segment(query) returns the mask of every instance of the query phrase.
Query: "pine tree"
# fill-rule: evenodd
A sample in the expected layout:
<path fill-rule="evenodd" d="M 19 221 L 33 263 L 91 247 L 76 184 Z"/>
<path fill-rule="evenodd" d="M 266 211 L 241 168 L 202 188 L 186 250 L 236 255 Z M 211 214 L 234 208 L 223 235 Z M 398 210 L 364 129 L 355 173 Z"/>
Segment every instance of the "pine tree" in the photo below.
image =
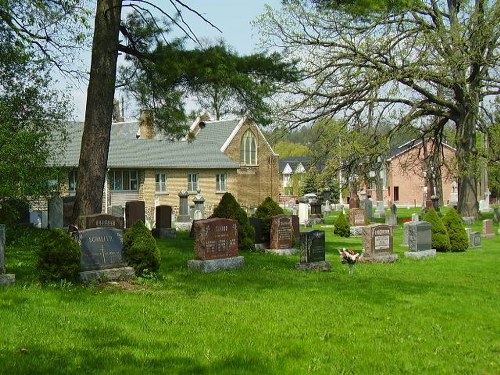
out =
<path fill-rule="evenodd" d="M 464 251 L 468 248 L 469 242 L 467 233 L 463 222 L 460 216 L 457 211 L 453 207 L 446 212 L 443 218 L 443 222 L 447 230 L 449 236 L 451 248 L 451 252 L 457 252 Z"/>
<path fill-rule="evenodd" d="M 437 213 L 434 208 L 430 208 L 424 216 L 423 220 L 428 222 L 431 224 L 432 238 L 432 248 L 436 249 L 436 251 L 445 252 L 450 251 L 451 247 L 450 243 L 450 239 L 445 226 L 442 220 Z"/>

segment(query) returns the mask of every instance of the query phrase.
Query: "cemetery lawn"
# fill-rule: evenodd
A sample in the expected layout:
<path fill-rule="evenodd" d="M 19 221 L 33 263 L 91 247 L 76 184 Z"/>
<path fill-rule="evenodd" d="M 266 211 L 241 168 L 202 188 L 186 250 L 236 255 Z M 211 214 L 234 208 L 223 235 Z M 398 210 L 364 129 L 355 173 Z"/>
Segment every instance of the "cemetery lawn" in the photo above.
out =
<path fill-rule="evenodd" d="M 186 264 L 193 254 L 193 242 L 186 233 L 178 233 L 176 239 L 158 241 L 162 256 L 160 273 L 128 283 L 78 285 L 69 283 L 40 285 L 34 272 L 35 249 L 30 240 L 6 247 L 6 272 L 16 274 L 16 284 L 0 287 L 0 374 L 357 374 L 500 374 L 500 368 L 500 234 L 492 239 L 482 238 L 482 247 L 459 253 L 439 253 L 433 258 L 418 260 L 405 258 L 400 224 L 394 235 L 394 251 L 401 256 L 398 262 L 390 264 L 359 264 L 353 275 L 349 275 L 347 265 L 341 264 L 337 249 L 344 247 L 361 250 L 361 238 L 343 239 L 333 235 L 331 215 L 326 224 L 314 227 L 326 231 L 327 260 L 332 263 L 332 273 L 298 272 L 294 268 L 299 256 L 280 256 L 258 252 L 244 252 L 245 268 L 240 270 L 203 274 L 188 270 Z M 481 222 L 474 227 L 481 231 Z"/>

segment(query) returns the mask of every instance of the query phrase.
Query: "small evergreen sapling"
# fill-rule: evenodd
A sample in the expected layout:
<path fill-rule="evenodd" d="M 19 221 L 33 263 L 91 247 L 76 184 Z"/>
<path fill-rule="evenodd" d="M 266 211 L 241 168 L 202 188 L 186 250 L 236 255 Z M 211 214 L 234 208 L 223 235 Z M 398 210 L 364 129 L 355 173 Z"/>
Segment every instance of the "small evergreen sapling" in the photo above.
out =
<path fill-rule="evenodd" d="M 341 237 L 350 237 L 350 227 L 349 222 L 348 222 L 346 217 L 342 211 L 341 211 L 334 223 L 334 234 L 335 234 Z"/>
<path fill-rule="evenodd" d="M 255 250 L 255 231 L 248 218 L 247 214 L 241 207 L 232 194 L 226 192 L 222 197 L 219 203 L 212 213 L 211 218 L 226 218 L 236 220 L 238 221 L 238 248 L 241 250 Z"/>
<path fill-rule="evenodd" d="M 451 248 L 451 252 L 459 252 L 464 251 L 468 248 L 469 244 L 468 236 L 463 222 L 460 216 L 457 211 L 453 207 L 446 212 L 443 218 L 443 222 L 447 230 L 449 236 Z"/>
<path fill-rule="evenodd" d="M 145 225 L 143 221 L 139 220 L 129 229 L 125 232 L 123 244 L 124 256 L 130 266 L 134 268 L 135 274 L 139 276 L 146 270 L 151 271 L 157 271 L 160 266 L 160 253 L 155 240 L 150 231 Z"/>
<path fill-rule="evenodd" d="M 76 279 L 80 270 L 80 262 L 81 254 L 79 244 L 66 232 L 59 228 L 54 228 L 49 231 L 47 236 L 43 239 L 40 247 L 37 252 L 37 260 L 36 267 L 39 273 L 40 280 L 43 282 L 57 281 L 61 280 L 72 281 Z"/>
<path fill-rule="evenodd" d="M 432 248 L 436 249 L 436 251 L 443 252 L 450 251 L 451 247 L 450 243 L 450 239 L 445 226 L 442 220 L 437 213 L 434 208 L 430 208 L 426 214 L 424 215 L 423 220 L 428 222 L 431 224 L 432 238 Z"/>

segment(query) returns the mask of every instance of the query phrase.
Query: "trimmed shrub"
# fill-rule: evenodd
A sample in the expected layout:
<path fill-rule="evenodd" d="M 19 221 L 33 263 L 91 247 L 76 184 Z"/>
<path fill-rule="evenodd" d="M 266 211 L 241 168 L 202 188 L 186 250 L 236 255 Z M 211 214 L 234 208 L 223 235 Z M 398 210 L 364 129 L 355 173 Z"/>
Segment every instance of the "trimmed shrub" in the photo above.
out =
<path fill-rule="evenodd" d="M 80 269 L 80 262 L 81 254 L 79 244 L 72 238 L 70 234 L 59 228 L 54 228 L 49 231 L 47 235 L 42 241 L 41 245 L 37 251 L 37 260 L 36 267 L 39 273 L 39 277 L 42 282 L 59 281 L 61 280 L 72 281 L 76 280 Z"/>
<path fill-rule="evenodd" d="M 210 218 L 224 218 L 233 219 L 238 221 L 238 248 L 241 250 L 255 250 L 255 231 L 248 218 L 247 214 L 241 207 L 232 194 L 225 192 Z"/>
<path fill-rule="evenodd" d="M 335 234 L 341 237 L 350 237 L 350 226 L 348 221 L 346 217 L 342 211 L 341 211 L 334 223 L 334 234 Z"/>
<path fill-rule="evenodd" d="M 152 235 L 150 230 L 146 227 L 143 221 L 139 219 L 132 227 L 125 231 L 123 243 L 124 256 L 130 266 L 134 268 L 135 274 L 139 277 L 145 270 L 152 271 L 157 271 L 160 266 L 160 253 L 155 239 Z"/>
<path fill-rule="evenodd" d="M 266 238 L 270 239 L 270 234 L 272 219 L 273 216 L 284 214 L 284 210 L 271 198 L 267 197 L 257 208 L 253 216 L 262 219 L 263 227 L 263 234 Z"/>
<path fill-rule="evenodd" d="M 469 245 L 469 241 L 467 233 L 462 219 L 458 213 L 454 208 L 450 208 L 446 213 L 443 218 L 443 222 L 446 228 L 447 232 L 449 236 L 451 249 L 452 252 L 458 252 L 465 251 Z"/>
<path fill-rule="evenodd" d="M 431 224 L 432 238 L 432 248 L 436 249 L 436 251 L 443 252 L 450 251 L 451 247 L 450 243 L 450 239 L 445 226 L 442 220 L 437 213 L 434 208 L 430 208 L 426 214 L 424 215 L 423 220 L 428 222 Z"/>

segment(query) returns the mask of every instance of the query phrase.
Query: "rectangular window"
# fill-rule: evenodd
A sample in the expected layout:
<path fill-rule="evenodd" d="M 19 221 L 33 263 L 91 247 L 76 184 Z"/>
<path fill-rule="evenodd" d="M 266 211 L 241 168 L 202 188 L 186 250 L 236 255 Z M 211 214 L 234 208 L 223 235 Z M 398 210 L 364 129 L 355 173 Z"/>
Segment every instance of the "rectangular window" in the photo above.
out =
<path fill-rule="evenodd" d="M 394 186 L 394 201 L 399 201 L 399 188 L 398 186 Z"/>
<path fill-rule="evenodd" d="M 227 190 L 227 174 L 217 174 L 216 177 L 216 192 L 226 192 Z"/>
<path fill-rule="evenodd" d="M 196 192 L 198 189 L 198 174 L 188 174 L 188 188 L 187 188 L 189 192 Z"/>
<path fill-rule="evenodd" d="M 156 192 L 163 192 L 161 193 L 167 192 L 167 175 L 164 173 L 158 173 L 160 174 L 156 174 L 155 178 L 156 186 Z"/>
<path fill-rule="evenodd" d="M 77 170 L 73 170 L 69 172 L 68 180 L 69 178 L 69 191 L 73 192 L 76 191 L 77 181 Z"/>
<path fill-rule="evenodd" d="M 110 187 L 112 191 L 138 191 L 138 175 L 137 171 L 133 170 L 114 170 L 109 172 Z"/>

